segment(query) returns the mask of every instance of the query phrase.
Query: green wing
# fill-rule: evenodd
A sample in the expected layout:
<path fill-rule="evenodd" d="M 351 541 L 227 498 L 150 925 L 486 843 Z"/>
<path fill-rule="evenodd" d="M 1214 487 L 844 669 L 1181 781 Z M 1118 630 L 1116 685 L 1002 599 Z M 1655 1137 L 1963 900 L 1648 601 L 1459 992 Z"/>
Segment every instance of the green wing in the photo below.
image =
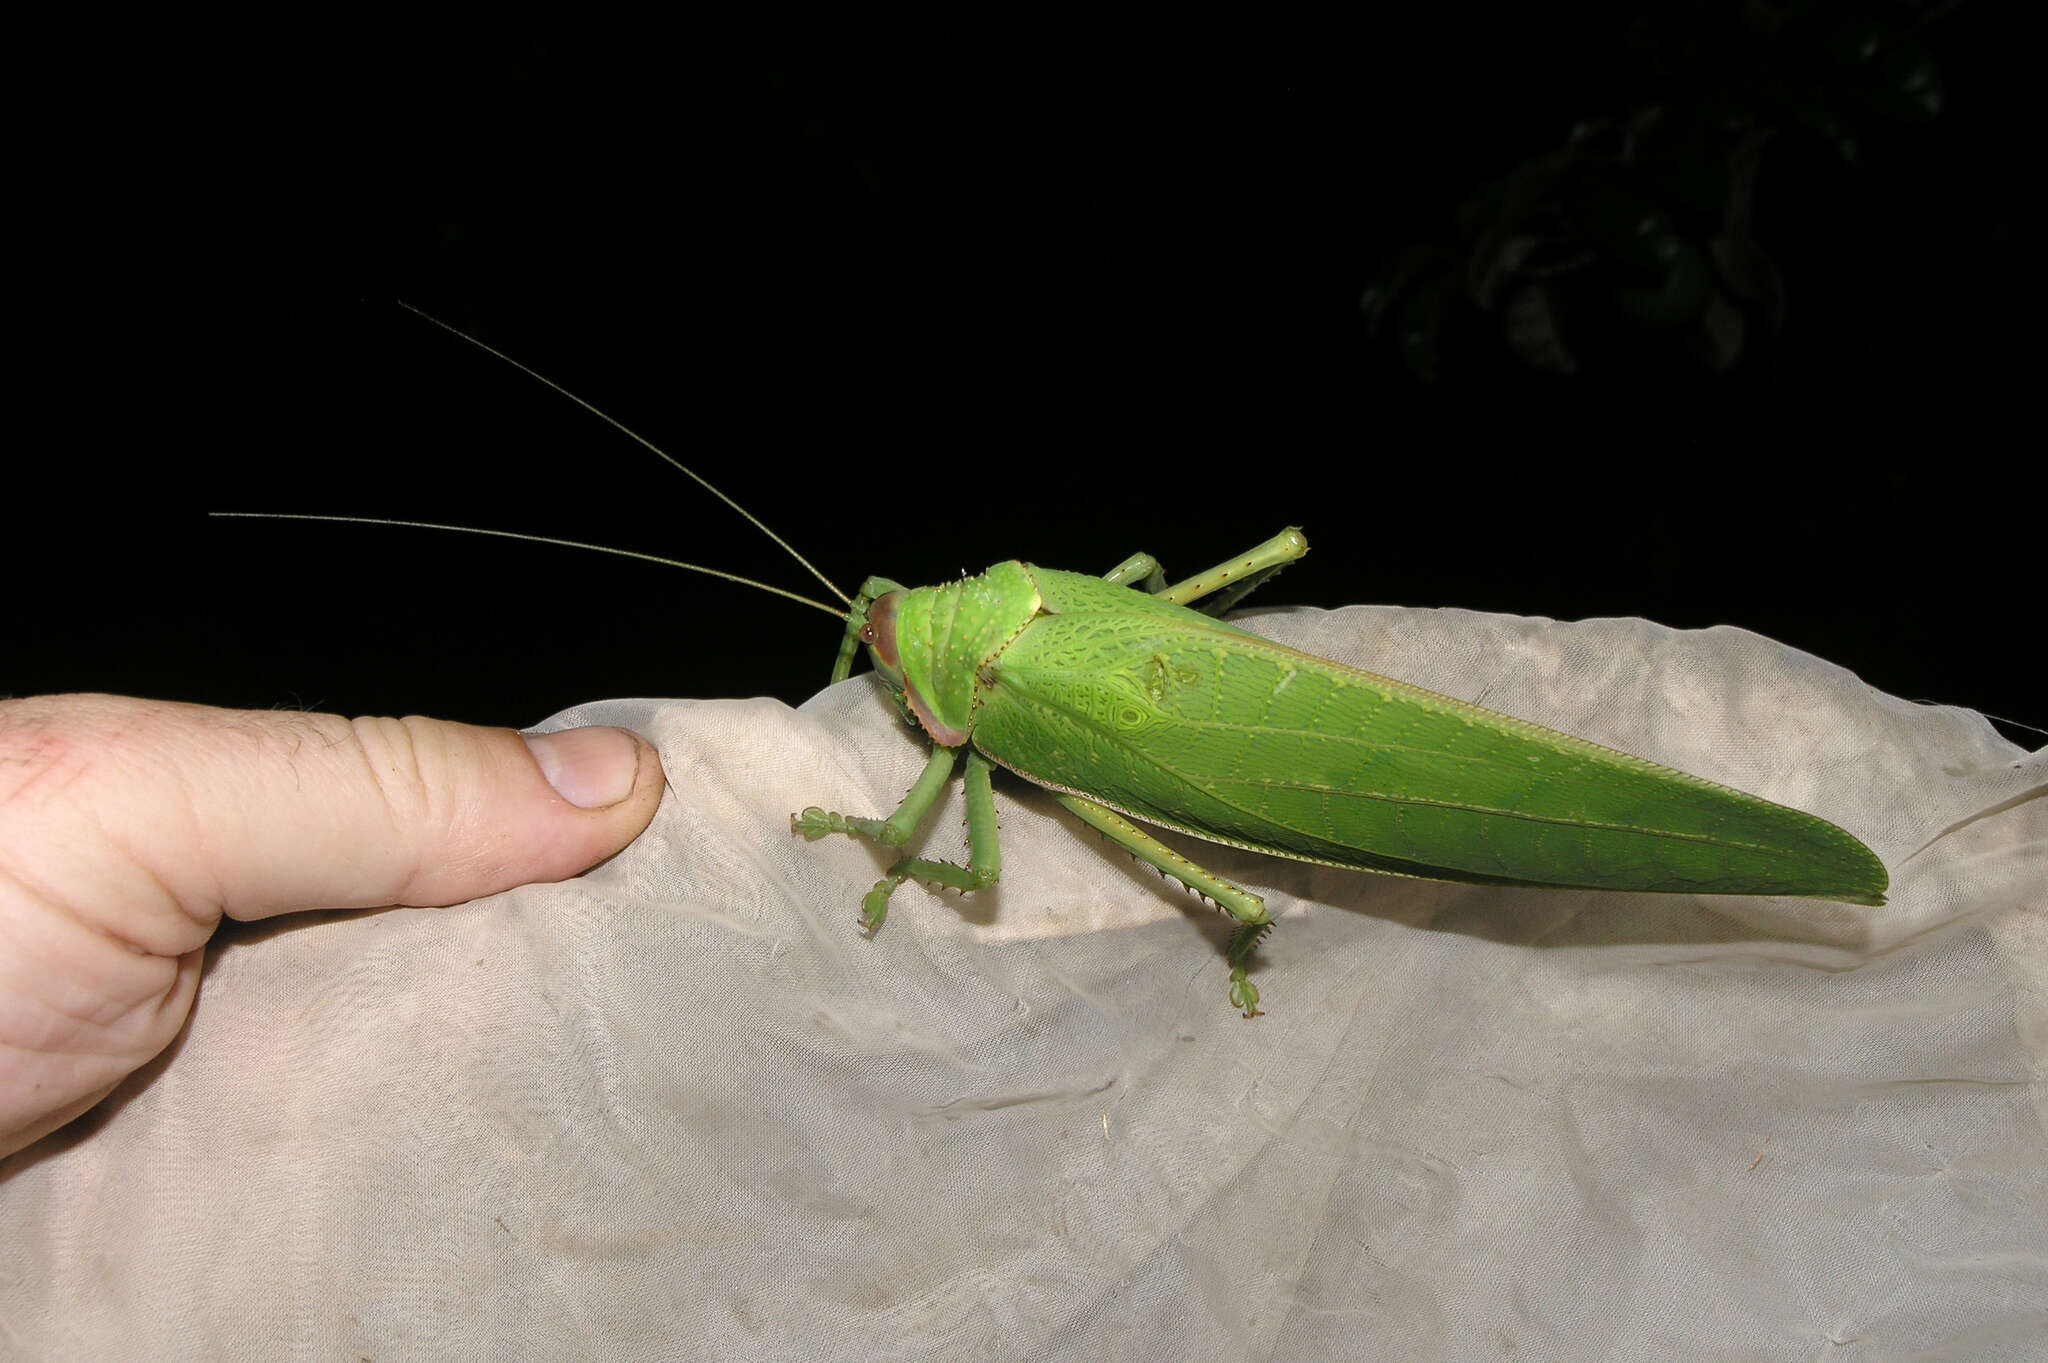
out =
<path fill-rule="evenodd" d="M 1029 624 L 986 672 L 972 739 L 989 757 L 1037 783 L 1097 799 L 1135 818 L 1208 839 L 1308 861 L 1445 880 L 1619 890 L 1805 896 L 1877 906 L 1888 884 L 1883 864 L 1857 838 L 1821 819 L 1548 729 L 1264 641 L 1207 617 L 1073 575 L 1035 569 L 1050 611 Z"/>

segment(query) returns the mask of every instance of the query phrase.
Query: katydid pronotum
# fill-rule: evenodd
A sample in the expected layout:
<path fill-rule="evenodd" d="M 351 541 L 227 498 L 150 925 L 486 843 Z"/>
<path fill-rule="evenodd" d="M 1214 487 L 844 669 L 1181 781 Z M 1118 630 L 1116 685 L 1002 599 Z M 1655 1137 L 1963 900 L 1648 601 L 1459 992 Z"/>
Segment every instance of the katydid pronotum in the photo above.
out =
<path fill-rule="evenodd" d="M 968 893 L 995 884 L 1001 869 L 991 770 L 999 765 L 1037 784 L 1111 842 L 1216 904 L 1238 924 L 1227 951 L 1230 1002 L 1255 1017 L 1260 996 L 1248 960 L 1274 921 L 1261 898 L 1197 866 L 1139 825 L 1143 823 L 1262 853 L 1366 871 L 1478 884 L 1651 892 L 1796 896 L 1880 906 L 1889 881 L 1883 863 L 1857 838 L 1823 819 L 1497 712 L 1275 644 L 1216 617 L 1308 548 L 1294 527 L 1200 575 L 1169 585 L 1157 561 L 1141 551 L 1100 578 L 1012 561 L 937 587 L 912 588 L 871 576 L 851 600 L 770 529 L 703 478 L 613 418 L 485 343 L 419 313 L 589 410 L 697 481 L 760 528 L 847 604 L 841 609 L 710 568 L 602 546 L 487 529 L 351 517 L 226 513 L 284 519 L 358 521 L 529 539 L 660 562 L 770 590 L 844 619 L 844 634 L 831 681 L 846 680 L 863 645 L 901 716 L 933 744 L 926 767 L 888 818 L 857 817 L 813 807 L 792 816 L 792 830 L 812 840 L 836 833 L 900 848 L 920 829 L 963 757 L 969 852 L 966 864 L 905 856 L 864 896 L 861 921 L 870 934 L 882 926 L 892 893 L 910 878 Z"/>

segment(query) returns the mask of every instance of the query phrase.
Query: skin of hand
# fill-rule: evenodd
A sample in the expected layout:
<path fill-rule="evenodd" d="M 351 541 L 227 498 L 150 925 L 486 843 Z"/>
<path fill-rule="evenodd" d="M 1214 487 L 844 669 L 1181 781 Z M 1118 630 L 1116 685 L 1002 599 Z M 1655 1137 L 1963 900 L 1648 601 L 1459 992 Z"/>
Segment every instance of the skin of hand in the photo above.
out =
<path fill-rule="evenodd" d="M 236 711 L 102 695 L 66 695 L 0 701 L 0 1157 L 23 1147 L 89 1109 L 178 1035 L 198 991 L 204 946 L 223 916 L 252 921 L 300 909 L 452 905 L 528 882 L 564 880 L 621 850 L 651 822 L 665 785 L 656 751 L 624 729 L 586 728 L 539 736 L 415 717 L 350 719 L 322 714 Z"/>

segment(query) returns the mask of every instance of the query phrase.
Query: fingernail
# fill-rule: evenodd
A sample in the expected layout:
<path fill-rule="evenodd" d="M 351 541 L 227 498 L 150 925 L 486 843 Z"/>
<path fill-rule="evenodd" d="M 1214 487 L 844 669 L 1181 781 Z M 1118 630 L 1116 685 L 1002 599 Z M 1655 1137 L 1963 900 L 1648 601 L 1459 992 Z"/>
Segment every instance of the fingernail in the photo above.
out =
<path fill-rule="evenodd" d="M 571 804 L 584 809 L 606 808 L 623 800 L 633 791 L 640 763 L 640 746 L 631 732 L 611 727 L 586 727 L 545 734 L 522 734 L 549 785 Z"/>

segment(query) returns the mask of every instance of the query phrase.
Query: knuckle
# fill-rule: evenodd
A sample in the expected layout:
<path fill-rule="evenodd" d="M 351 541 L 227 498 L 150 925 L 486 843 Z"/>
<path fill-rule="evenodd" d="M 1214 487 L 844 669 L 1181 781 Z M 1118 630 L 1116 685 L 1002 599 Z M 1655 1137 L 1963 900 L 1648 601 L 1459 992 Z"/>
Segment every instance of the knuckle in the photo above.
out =
<path fill-rule="evenodd" d="M 381 798 L 395 828 L 410 829 L 432 820 L 436 813 L 431 770 L 437 759 L 428 721 L 418 717 L 396 718 L 371 716 L 348 720 L 351 736 L 364 769 Z"/>

